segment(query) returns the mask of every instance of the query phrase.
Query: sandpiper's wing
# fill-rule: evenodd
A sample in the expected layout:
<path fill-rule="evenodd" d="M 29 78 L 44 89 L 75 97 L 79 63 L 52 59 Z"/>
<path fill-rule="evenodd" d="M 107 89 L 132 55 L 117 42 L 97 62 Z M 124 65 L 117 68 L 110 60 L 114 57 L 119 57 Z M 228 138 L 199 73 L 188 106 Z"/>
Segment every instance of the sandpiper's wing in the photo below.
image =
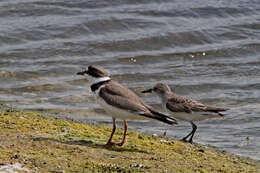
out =
<path fill-rule="evenodd" d="M 149 118 L 156 119 L 165 123 L 172 124 L 177 124 L 175 119 L 167 116 L 158 112 L 153 109 L 152 109 L 147 105 L 134 93 L 130 90 L 124 87 L 115 81 L 112 80 L 106 84 L 100 89 L 99 96 L 108 104 L 115 107 L 128 111 L 137 115 L 144 116 Z"/>
<path fill-rule="evenodd" d="M 184 112 L 188 113 L 197 112 L 205 112 L 203 113 L 210 112 L 216 113 L 221 116 L 223 116 L 224 115 L 219 112 L 226 111 L 227 109 L 208 106 L 199 102 L 195 100 L 190 99 L 185 97 L 174 94 L 172 94 L 170 98 L 167 100 L 166 107 L 167 108 L 173 112 Z"/>

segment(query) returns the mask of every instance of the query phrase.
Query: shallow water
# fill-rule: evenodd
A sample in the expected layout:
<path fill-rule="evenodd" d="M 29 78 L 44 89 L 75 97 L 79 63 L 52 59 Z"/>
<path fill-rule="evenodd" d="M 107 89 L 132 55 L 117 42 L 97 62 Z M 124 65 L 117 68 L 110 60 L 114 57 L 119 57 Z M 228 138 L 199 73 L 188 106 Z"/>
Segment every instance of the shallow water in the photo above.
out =
<path fill-rule="evenodd" d="M 260 2 L 251 0 L 234 0 L 228 1 L 202 0 L 186 1 L 180 0 L 168 1 L 142 0 L 137 1 L 129 0 L 123 1 L 115 0 L 111 1 L 55 0 L 14 0 L 0 2 L 0 102 L 24 109 L 31 109 L 49 112 L 64 112 L 61 116 L 83 119 L 82 115 L 88 114 L 86 121 L 97 121 L 103 123 L 111 123 L 110 118 L 97 115 L 104 114 L 99 108 L 90 92 L 88 80 L 74 74 L 92 63 L 102 65 L 111 72 L 112 78 L 133 90 L 147 102 L 160 109 L 159 100 L 156 96 L 139 94 L 144 89 L 149 88 L 159 81 L 169 84 L 176 93 L 190 97 L 211 105 L 231 108 L 226 118 L 208 120 L 198 123 L 199 127 L 194 139 L 198 143 L 209 144 L 242 155 L 260 159 L 260 41 Z M 145 121 L 129 121 L 129 127 L 144 132 L 161 134 L 168 128 L 167 136 L 181 138 L 190 131 L 190 125 L 183 123 L 173 128 L 158 122 L 144 120 Z"/>

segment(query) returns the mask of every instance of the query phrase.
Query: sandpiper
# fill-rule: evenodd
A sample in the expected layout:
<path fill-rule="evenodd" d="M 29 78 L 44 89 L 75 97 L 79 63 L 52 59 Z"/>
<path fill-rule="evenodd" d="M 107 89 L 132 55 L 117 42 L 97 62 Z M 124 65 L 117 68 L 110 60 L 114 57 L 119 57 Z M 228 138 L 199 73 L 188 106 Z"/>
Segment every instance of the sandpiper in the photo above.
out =
<path fill-rule="evenodd" d="M 109 139 L 106 144 L 107 147 L 114 145 L 123 146 L 125 142 L 127 129 L 128 125 L 125 119 L 132 118 L 137 118 L 144 117 L 158 120 L 165 123 L 173 125 L 178 123 L 174 118 L 165 115 L 159 112 L 150 106 L 146 104 L 133 92 L 110 78 L 108 73 L 102 66 L 92 65 L 87 68 L 89 69 L 76 73 L 79 75 L 88 75 L 92 79 L 91 90 L 96 96 L 97 101 L 106 112 L 112 117 L 113 123 L 113 129 Z M 122 141 L 120 143 L 116 143 L 112 142 L 112 138 L 116 129 L 116 118 L 124 120 L 124 133 Z"/>
<path fill-rule="evenodd" d="M 223 117 L 224 115 L 225 114 L 220 113 L 229 109 L 213 107 L 203 104 L 198 101 L 181 96 L 174 93 L 173 93 L 168 85 L 162 83 L 158 83 L 152 88 L 141 92 L 144 93 L 153 92 L 157 94 L 161 99 L 162 103 L 162 105 L 166 111 L 170 113 L 174 118 L 191 123 L 192 127 L 192 131 L 186 136 L 181 140 L 192 143 L 193 142 L 192 140 L 197 128 L 197 127 L 194 123 L 195 121 L 199 121 L 204 120 L 210 118 Z M 187 138 L 190 137 L 189 139 Z"/>

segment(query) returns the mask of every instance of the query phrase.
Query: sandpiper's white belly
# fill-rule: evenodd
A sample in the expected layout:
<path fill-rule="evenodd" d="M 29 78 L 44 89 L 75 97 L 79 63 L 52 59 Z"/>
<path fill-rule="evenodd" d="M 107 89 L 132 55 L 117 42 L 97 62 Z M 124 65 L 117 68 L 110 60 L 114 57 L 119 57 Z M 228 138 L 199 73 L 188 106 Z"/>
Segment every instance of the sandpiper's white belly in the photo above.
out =
<path fill-rule="evenodd" d="M 111 116 L 115 118 L 124 119 L 122 120 L 131 119 L 144 119 L 146 118 L 140 115 L 136 114 L 135 114 L 129 111 L 114 107 L 108 104 L 101 98 L 97 96 L 97 101 L 102 108 L 110 115 L 107 116 Z"/>

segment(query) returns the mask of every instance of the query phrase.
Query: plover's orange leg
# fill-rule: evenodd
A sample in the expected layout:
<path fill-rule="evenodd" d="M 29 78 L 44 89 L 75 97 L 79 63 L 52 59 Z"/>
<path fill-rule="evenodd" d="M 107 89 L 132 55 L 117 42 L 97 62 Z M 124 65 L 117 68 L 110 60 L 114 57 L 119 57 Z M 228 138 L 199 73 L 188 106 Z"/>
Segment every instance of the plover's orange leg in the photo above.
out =
<path fill-rule="evenodd" d="M 120 143 L 116 143 L 116 145 L 121 146 L 123 146 L 126 140 L 126 136 L 128 125 L 128 124 L 124 119 L 124 135 L 122 141 Z"/>
<path fill-rule="evenodd" d="M 113 122 L 113 127 L 112 132 L 109 139 L 105 145 L 105 147 L 109 147 L 115 144 L 114 142 L 111 142 L 116 129 L 116 122 L 114 117 L 112 118 Z"/>

